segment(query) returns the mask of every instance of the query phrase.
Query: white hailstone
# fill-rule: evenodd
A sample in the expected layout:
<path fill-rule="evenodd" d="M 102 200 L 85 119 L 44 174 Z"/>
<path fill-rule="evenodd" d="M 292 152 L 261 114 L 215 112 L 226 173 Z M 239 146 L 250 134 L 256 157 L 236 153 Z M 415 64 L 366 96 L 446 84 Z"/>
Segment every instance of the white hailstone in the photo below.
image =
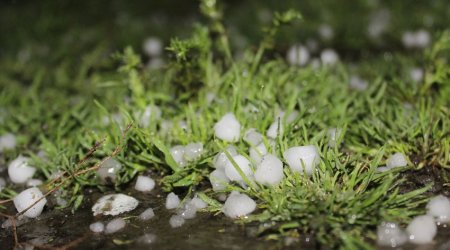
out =
<path fill-rule="evenodd" d="M 140 125 L 145 128 L 149 126 L 151 121 L 155 121 L 161 118 L 161 113 L 162 113 L 159 107 L 152 105 L 148 105 L 150 106 L 147 106 L 140 116 Z"/>
<path fill-rule="evenodd" d="M 155 242 L 157 238 L 157 236 L 153 234 L 149 233 L 147 233 L 141 236 L 137 239 L 137 242 L 141 244 L 151 244 Z"/>
<path fill-rule="evenodd" d="M 332 49 L 326 49 L 322 51 L 320 56 L 322 64 L 327 65 L 332 65 L 338 62 L 339 58 L 338 54 Z"/>
<path fill-rule="evenodd" d="M 22 212 L 23 211 L 32 205 L 33 206 L 24 213 L 24 216 L 31 218 L 34 218 L 38 216 L 42 213 L 44 207 L 47 202 L 47 200 L 39 189 L 35 187 L 24 190 L 21 193 L 14 197 L 13 202 L 18 212 Z M 37 201 L 40 199 L 41 199 L 38 203 Z M 33 205 L 36 202 L 37 202 L 35 205 Z"/>
<path fill-rule="evenodd" d="M 303 172 L 304 168 L 307 174 L 307 175 L 311 175 L 315 167 L 320 161 L 320 156 L 316 147 L 312 145 L 302 146 L 292 147 L 286 150 L 283 155 L 287 163 L 293 171 L 298 172 Z"/>
<path fill-rule="evenodd" d="M 145 176 L 138 176 L 137 179 L 135 186 L 136 191 L 147 192 L 152 191 L 155 186 L 155 182 L 152 178 Z"/>
<path fill-rule="evenodd" d="M 424 48 L 428 47 L 431 41 L 431 38 L 429 32 L 423 29 L 419 29 L 421 30 L 416 31 L 415 36 L 415 46 L 418 48 Z"/>
<path fill-rule="evenodd" d="M 312 59 L 310 64 L 313 69 L 317 69 L 319 68 L 321 64 L 320 65 L 320 60 L 318 58 L 314 58 Z"/>
<path fill-rule="evenodd" d="M 203 144 L 200 142 L 196 142 L 198 143 L 190 143 L 184 147 L 184 159 L 188 161 L 192 161 L 198 159 L 201 155 L 203 152 Z"/>
<path fill-rule="evenodd" d="M 308 48 L 302 45 L 292 45 L 287 52 L 287 57 L 286 55 L 287 60 L 290 65 L 296 65 L 303 66 L 307 64 L 309 60 L 310 56 L 310 54 Z"/>
<path fill-rule="evenodd" d="M 411 48 L 415 46 L 415 40 L 416 42 L 415 33 L 408 31 L 407 31 L 403 33 L 402 37 L 402 41 L 403 45 L 407 48 Z"/>
<path fill-rule="evenodd" d="M 261 134 L 254 128 L 250 128 L 244 133 L 243 140 L 249 144 L 254 146 L 257 145 L 262 142 L 263 138 Z"/>
<path fill-rule="evenodd" d="M 249 197 L 245 194 L 241 194 L 237 192 L 234 192 L 230 194 L 230 195 L 223 206 L 222 210 L 225 215 L 231 218 L 238 218 L 252 213 L 256 208 L 256 204 L 254 200 Z"/>
<path fill-rule="evenodd" d="M 214 126 L 215 135 L 216 137 L 225 141 L 231 142 L 235 142 L 239 140 L 240 134 L 240 130 L 241 126 L 239 122 L 236 118 L 234 114 L 230 113 L 228 113 L 222 117 Z"/>
<path fill-rule="evenodd" d="M 266 133 L 266 134 L 269 138 L 276 139 L 279 133 L 282 134 L 283 132 L 282 120 L 281 119 L 279 120 L 277 119 L 276 121 L 271 124 Z M 281 127 L 279 127 L 279 125 L 280 123 Z"/>
<path fill-rule="evenodd" d="M 106 225 L 105 232 L 106 234 L 110 234 L 115 233 L 123 229 L 126 225 L 126 221 L 122 218 L 117 218 L 112 220 Z"/>
<path fill-rule="evenodd" d="M 378 172 L 385 172 L 391 169 L 385 166 L 380 166 L 382 167 L 379 167 L 375 170 Z"/>
<path fill-rule="evenodd" d="M 209 105 L 210 104 L 217 98 L 216 94 L 212 92 L 207 92 L 205 96 L 206 103 Z"/>
<path fill-rule="evenodd" d="M 390 19 L 390 14 L 389 10 L 385 9 L 381 9 L 383 10 L 376 11 L 371 17 L 368 28 L 368 33 L 371 38 L 376 39 L 378 38 L 385 32 L 389 25 Z"/>
<path fill-rule="evenodd" d="M 23 156 L 19 155 L 16 159 L 11 162 L 8 167 L 8 173 L 10 180 L 14 183 L 24 183 L 32 177 L 36 171 L 36 168 L 32 167 L 28 165 L 28 158 Z"/>
<path fill-rule="evenodd" d="M 138 217 L 140 220 L 145 221 L 151 219 L 155 216 L 154 210 L 151 208 L 147 208 L 149 209 L 144 210 Z"/>
<path fill-rule="evenodd" d="M 248 159 L 241 155 L 236 155 L 238 156 L 233 156 L 233 160 L 236 164 L 241 170 L 245 176 L 249 177 L 253 175 L 253 174 L 250 161 Z M 232 162 L 230 160 L 225 166 L 225 173 L 228 178 L 233 181 L 242 181 L 243 179 L 242 177 L 236 169 Z"/>
<path fill-rule="evenodd" d="M 417 67 L 415 68 L 411 68 L 409 71 L 409 75 L 411 79 L 415 82 L 420 82 L 422 81 L 424 76 L 424 72 L 422 68 Z"/>
<path fill-rule="evenodd" d="M 257 147 L 254 147 L 250 148 L 249 153 L 250 158 L 256 163 L 258 164 L 262 159 L 262 157 L 268 153 L 268 151 L 264 143 L 262 142 L 259 144 L 255 146 Z"/>
<path fill-rule="evenodd" d="M 223 169 L 216 169 L 210 173 L 209 178 L 211 185 L 214 191 L 220 191 L 225 190 L 226 186 L 229 182 L 230 181 L 226 175 Z"/>
<path fill-rule="evenodd" d="M 407 242 L 408 238 L 407 234 L 395 223 L 391 222 L 382 222 L 377 228 L 377 241 L 378 245 L 382 246 L 397 247 L 402 245 Z"/>
<path fill-rule="evenodd" d="M 90 226 L 89 227 L 92 232 L 97 233 L 102 233 L 104 231 L 105 227 L 103 223 L 101 222 L 97 222 L 90 224 Z"/>
<path fill-rule="evenodd" d="M 359 76 L 354 75 L 350 77 L 350 79 L 349 84 L 350 88 L 360 91 L 363 91 L 367 89 L 368 87 L 368 82 L 365 80 L 359 77 Z"/>
<path fill-rule="evenodd" d="M 328 141 L 328 146 L 331 147 L 335 147 L 338 139 L 340 138 L 342 131 L 342 129 L 338 128 L 332 128 L 327 131 Z"/>
<path fill-rule="evenodd" d="M 185 131 L 187 131 L 189 129 L 186 121 L 184 120 L 180 120 L 178 123 L 178 127 Z"/>
<path fill-rule="evenodd" d="M 29 179 L 26 184 L 28 188 L 29 187 L 35 187 L 40 185 L 44 182 L 42 180 L 38 179 Z"/>
<path fill-rule="evenodd" d="M 421 215 L 423 216 L 418 216 L 413 219 L 409 224 L 406 230 L 408 231 L 409 237 L 410 242 L 417 244 L 424 244 L 431 243 L 433 239 L 437 232 L 437 227 L 432 216 L 428 215 Z"/>
<path fill-rule="evenodd" d="M 150 37 L 146 39 L 145 40 L 143 44 L 143 49 L 146 55 L 153 57 L 156 57 L 161 55 L 163 50 L 163 46 L 161 40 L 158 38 L 154 37 Z"/>
<path fill-rule="evenodd" d="M 115 183 L 116 178 L 116 174 L 119 172 L 122 167 L 121 163 L 116 160 L 112 158 L 110 158 L 103 162 L 97 171 L 97 173 L 103 183 Z"/>
<path fill-rule="evenodd" d="M 228 157 L 227 157 L 225 152 L 219 152 L 215 157 L 213 161 L 213 167 L 217 169 L 224 169 L 225 166 L 229 161 Z M 226 152 L 232 157 L 238 155 L 236 148 L 233 146 L 229 146 L 226 148 Z"/>
<path fill-rule="evenodd" d="M 325 40 L 329 40 L 333 38 L 334 34 L 334 32 L 332 28 L 327 24 L 323 24 L 319 26 L 319 30 L 318 31 L 321 38 Z"/>
<path fill-rule="evenodd" d="M 185 148 L 185 147 L 180 145 L 176 145 L 170 149 L 170 152 L 172 157 L 178 165 L 178 166 L 183 167 L 186 165 L 186 162 L 184 158 Z"/>
<path fill-rule="evenodd" d="M 173 209 L 178 207 L 180 203 L 180 199 L 179 198 L 175 193 L 172 192 L 168 194 L 166 198 L 166 201 L 165 205 L 166 209 Z"/>
<path fill-rule="evenodd" d="M 259 184 L 272 186 L 277 184 L 282 180 L 284 176 L 283 169 L 283 163 L 275 155 L 269 154 L 263 157 L 255 172 L 255 179 Z"/>
<path fill-rule="evenodd" d="M 297 110 L 293 110 L 288 116 L 286 119 L 287 124 L 288 123 L 291 123 L 295 121 L 299 115 L 299 112 Z"/>
<path fill-rule="evenodd" d="M 93 214 L 95 216 L 101 214 L 106 215 L 110 215 L 114 216 L 122 213 L 132 211 L 138 206 L 139 202 L 133 197 L 123 194 L 110 194 L 104 196 L 97 200 L 97 201 L 92 208 Z"/>
<path fill-rule="evenodd" d="M 208 206 L 206 202 L 204 202 L 201 198 L 197 197 L 194 197 L 190 202 L 195 206 L 197 210 L 206 208 Z"/>
<path fill-rule="evenodd" d="M 402 153 L 396 153 L 392 155 L 387 159 L 386 164 L 388 168 L 401 167 L 407 166 L 407 161 L 405 157 Z"/>
<path fill-rule="evenodd" d="M 178 215 L 174 215 L 169 219 L 169 223 L 172 228 L 176 228 L 180 227 L 185 223 L 185 219 L 182 217 Z"/>
<path fill-rule="evenodd" d="M 16 138 L 13 134 L 9 133 L 8 133 L 1 136 L 0 137 L 0 152 L 3 152 L 4 150 L 8 150 L 12 149 L 16 147 Z"/>
<path fill-rule="evenodd" d="M 178 215 L 185 219 L 192 219 L 196 217 L 197 208 L 196 207 L 191 201 L 192 200 L 188 200 L 177 212 Z"/>
<path fill-rule="evenodd" d="M 442 195 L 438 195 L 430 200 L 427 205 L 427 214 L 433 216 L 438 224 L 450 222 L 450 199 Z"/>

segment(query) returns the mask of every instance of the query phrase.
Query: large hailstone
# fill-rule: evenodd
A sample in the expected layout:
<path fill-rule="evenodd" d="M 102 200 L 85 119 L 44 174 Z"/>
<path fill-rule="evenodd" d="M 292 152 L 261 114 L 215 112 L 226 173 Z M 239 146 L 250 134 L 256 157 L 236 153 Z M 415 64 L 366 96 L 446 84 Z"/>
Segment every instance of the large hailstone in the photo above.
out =
<path fill-rule="evenodd" d="M 236 164 L 241 170 L 245 176 L 249 177 L 253 175 L 253 174 L 250 161 L 242 155 L 238 155 L 233 157 L 233 160 Z M 242 181 L 243 179 L 231 161 L 225 165 L 225 173 L 228 178 L 233 181 Z"/>
<path fill-rule="evenodd" d="M 244 216 L 245 216 L 253 212 L 256 208 L 256 204 L 254 200 L 249 197 L 245 194 L 241 194 L 237 192 L 234 192 L 230 194 L 230 195 L 223 206 L 222 210 L 225 215 L 231 218 L 238 218 Z"/>
<path fill-rule="evenodd" d="M 418 216 L 416 217 L 411 221 L 406 229 L 409 235 L 409 239 L 412 243 L 419 244 L 427 244 L 432 242 L 435 235 L 436 235 L 437 231 L 437 227 L 432 216 L 428 215 L 421 215 L 423 216 Z"/>
<path fill-rule="evenodd" d="M 14 196 L 13 202 L 18 212 L 22 212 L 23 211 L 32 205 L 33 206 L 24 213 L 24 216 L 31 218 L 34 218 L 38 216 L 42 213 L 44 207 L 47 201 L 43 194 L 38 188 L 34 187 L 30 188 L 23 191 L 15 197 Z M 38 203 L 37 201 L 40 199 L 41 199 Z M 35 205 L 33 205 L 36 202 L 37 202 Z"/>
<path fill-rule="evenodd" d="M 304 168 L 307 174 L 307 175 L 311 175 L 315 167 L 320 162 L 320 156 L 316 147 L 312 145 L 302 146 L 292 147 L 286 150 L 283 155 L 285 160 L 292 170 L 296 172 L 303 172 Z"/>
<path fill-rule="evenodd" d="M 219 152 L 214 158 L 213 163 L 213 167 L 217 169 L 224 169 L 226 164 L 229 162 L 230 162 L 225 152 Z M 236 148 L 230 145 L 226 148 L 226 152 L 232 157 L 238 155 Z"/>
<path fill-rule="evenodd" d="M 24 183 L 31 179 L 35 172 L 36 172 L 36 168 L 32 167 L 28 165 L 28 158 L 23 156 L 19 155 L 16 159 L 11 162 L 8 167 L 8 173 L 9 177 L 13 183 Z"/>
<path fill-rule="evenodd" d="M 391 222 L 383 222 L 378 226 L 377 231 L 377 244 L 382 246 L 397 247 L 403 245 L 408 239 L 407 235 L 398 225 L 398 224 Z"/>
<path fill-rule="evenodd" d="M 226 185 L 228 184 L 230 180 L 229 179 L 226 175 L 223 169 L 216 169 L 210 173 L 209 178 L 211 185 L 214 191 L 221 191 L 226 189 Z"/>
<path fill-rule="evenodd" d="M 0 137 L 0 152 L 3 152 L 4 150 L 8 150 L 12 149 L 16 147 L 16 138 L 13 134 L 9 133 L 8 133 L 1 136 Z"/>
<path fill-rule="evenodd" d="M 228 113 L 222 117 L 214 126 L 215 135 L 216 137 L 225 141 L 231 142 L 235 142 L 239 140 L 240 134 L 240 130 L 241 126 L 239 122 L 236 118 L 234 114 L 230 113 Z"/>
<path fill-rule="evenodd" d="M 116 215 L 134 210 L 138 206 L 139 202 L 135 198 L 127 195 L 121 194 L 109 194 L 111 195 L 106 195 L 97 200 L 97 201 L 92 208 L 93 214 L 95 216 L 99 214 L 116 216 Z"/>
<path fill-rule="evenodd" d="M 263 156 L 262 160 L 258 166 L 256 171 L 254 175 L 255 177 L 256 182 L 257 182 L 263 185 L 267 185 L 271 186 L 276 185 L 282 180 L 284 176 L 283 169 L 283 163 L 274 155 L 270 154 Z"/>
<path fill-rule="evenodd" d="M 438 195 L 430 200 L 427 205 L 427 214 L 432 216 L 435 218 L 436 222 L 440 224 L 442 223 L 446 223 L 450 222 L 450 199 L 442 195 Z"/>
<path fill-rule="evenodd" d="M 257 164 L 261 162 L 263 156 L 267 154 L 268 152 L 268 151 L 264 143 L 263 142 L 254 147 L 251 147 L 249 151 L 249 155 L 252 160 Z"/>

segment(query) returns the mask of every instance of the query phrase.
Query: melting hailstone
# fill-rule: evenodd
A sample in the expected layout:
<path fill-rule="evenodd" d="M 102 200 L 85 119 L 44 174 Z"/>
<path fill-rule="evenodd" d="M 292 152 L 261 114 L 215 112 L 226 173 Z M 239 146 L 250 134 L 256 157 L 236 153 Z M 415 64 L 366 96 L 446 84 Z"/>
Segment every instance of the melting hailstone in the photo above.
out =
<path fill-rule="evenodd" d="M 104 231 L 105 227 L 103 223 L 101 222 L 97 222 L 90 224 L 90 226 L 89 227 L 92 232 L 97 233 L 102 233 Z"/>
<path fill-rule="evenodd" d="M 210 173 L 209 179 L 212 187 L 214 191 L 220 191 L 225 190 L 226 186 L 229 182 L 230 181 L 228 177 L 226 175 L 223 169 L 216 169 Z"/>
<path fill-rule="evenodd" d="M 238 156 L 233 156 L 233 160 L 243 173 L 245 176 L 250 177 L 254 174 L 252 170 L 250 161 L 248 159 L 241 155 L 236 155 Z M 228 178 L 233 181 L 243 181 L 242 177 L 231 161 L 225 165 L 225 173 Z"/>
<path fill-rule="evenodd" d="M 267 185 L 271 186 L 276 185 L 282 180 L 284 176 L 283 169 L 283 164 L 280 159 L 274 155 L 270 154 L 264 156 L 257 169 L 254 176 L 255 176 L 256 183 L 257 182 L 263 185 Z"/>
<path fill-rule="evenodd" d="M 121 168 L 122 168 L 121 163 L 116 160 L 112 158 L 110 158 L 103 162 L 97 171 L 97 173 L 103 183 L 106 183 L 111 184 L 115 183 L 116 177 L 116 175 Z"/>
<path fill-rule="evenodd" d="M 450 199 L 442 195 L 438 195 L 430 200 L 427 205 L 427 214 L 433 216 L 438 224 L 450 222 Z"/>
<path fill-rule="evenodd" d="M 24 183 L 31 179 L 35 172 L 36 172 L 36 168 L 29 166 L 28 162 L 29 158 L 19 155 L 16 159 L 11 162 L 8 167 L 8 174 L 10 179 L 13 183 L 17 183 L 19 184 Z"/>
<path fill-rule="evenodd" d="M 240 130 L 241 126 L 239 122 L 236 118 L 234 114 L 230 113 L 226 113 L 214 126 L 215 136 L 220 139 L 230 142 L 235 142 L 239 140 L 240 134 Z"/>
<path fill-rule="evenodd" d="M 300 146 L 292 147 L 286 150 L 283 155 L 287 163 L 293 171 L 299 172 L 303 172 L 304 168 L 307 174 L 307 175 L 311 175 L 315 167 L 320 162 L 320 156 L 316 147 L 312 145 L 306 146 Z"/>
<path fill-rule="evenodd" d="M 152 191 L 155 186 L 155 182 L 152 178 L 145 176 L 138 176 L 135 186 L 136 191 L 147 192 Z"/>
<path fill-rule="evenodd" d="M 123 218 L 117 218 L 112 220 L 106 225 L 105 232 L 107 234 L 111 234 L 117 232 L 121 230 L 126 226 L 126 222 L 125 221 Z"/>
<path fill-rule="evenodd" d="M 428 215 L 421 215 L 423 216 L 418 216 L 413 219 L 409 224 L 406 230 L 408 231 L 409 237 L 410 242 L 417 244 L 424 244 L 431 243 L 433 239 L 437 232 L 437 227 L 432 216 Z"/>
<path fill-rule="evenodd" d="M 232 192 L 225 202 L 222 209 L 223 213 L 227 216 L 234 219 L 234 218 L 238 218 L 250 214 L 256 209 L 256 205 L 255 201 L 245 194 L 241 194 L 237 192 Z"/>
<path fill-rule="evenodd" d="M 110 215 L 114 216 L 122 213 L 134 210 L 138 206 L 139 202 L 134 198 L 130 196 L 123 194 L 110 194 L 104 196 L 97 200 L 97 201 L 92 208 L 93 214 L 95 216 L 101 214 L 106 215 Z"/>
<path fill-rule="evenodd" d="M 172 209 L 177 208 L 180 203 L 180 199 L 179 198 L 175 193 L 172 192 L 168 194 L 166 198 L 166 202 L 165 205 L 166 209 Z"/>
<path fill-rule="evenodd" d="M 38 216 L 42 213 L 44 207 L 47 202 L 47 200 L 39 189 L 35 187 L 33 187 L 25 190 L 20 193 L 16 196 L 14 197 L 13 202 L 18 212 L 22 212 L 23 211 L 32 205 L 34 205 L 24 213 L 24 217 L 25 216 L 29 218 L 34 218 Z M 41 199 L 38 203 L 37 201 L 40 199 Z M 37 202 L 36 204 L 33 203 Z"/>
<path fill-rule="evenodd" d="M 398 225 L 398 224 L 391 222 L 383 222 L 378 226 L 377 231 L 377 241 L 378 245 L 382 246 L 397 247 L 403 245 L 408 239 L 407 235 Z"/>

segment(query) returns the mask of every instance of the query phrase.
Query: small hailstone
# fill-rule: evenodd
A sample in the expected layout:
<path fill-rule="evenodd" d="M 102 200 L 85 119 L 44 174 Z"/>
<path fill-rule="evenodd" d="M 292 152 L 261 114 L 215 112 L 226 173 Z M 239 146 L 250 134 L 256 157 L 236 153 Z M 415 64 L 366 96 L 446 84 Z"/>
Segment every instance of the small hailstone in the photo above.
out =
<path fill-rule="evenodd" d="M 415 46 L 419 48 L 426 48 L 430 44 L 431 40 L 429 32 L 423 29 L 419 29 L 421 30 L 416 31 L 415 36 Z"/>
<path fill-rule="evenodd" d="M 1 136 L 0 137 L 0 152 L 3 152 L 4 150 L 8 150 L 12 149 L 16 147 L 16 138 L 13 134 L 9 133 L 8 133 Z"/>
<path fill-rule="evenodd" d="M 35 187 L 24 190 L 21 193 L 14 197 L 13 202 L 18 212 L 21 212 L 28 208 L 28 207 L 32 205 L 38 200 L 44 197 L 43 199 L 38 202 L 24 213 L 24 216 L 31 218 L 34 218 L 38 216 L 42 213 L 44 207 L 47 202 L 47 201 L 43 194 L 38 188 Z"/>
<path fill-rule="evenodd" d="M 341 134 L 342 130 L 343 129 L 337 128 L 332 128 L 327 131 L 328 138 L 328 146 L 331 147 L 335 147 L 336 145 L 336 143 Z"/>
<path fill-rule="evenodd" d="M 105 232 L 107 234 L 111 234 L 117 232 L 121 230 L 126 226 L 126 222 L 125 221 L 123 218 L 117 218 L 112 220 L 106 225 Z"/>
<path fill-rule="evenodd" d="M 350 77 L 350 81 L 349 84 L 350 88 L 360 91 L 363 91 L 367 89 L 368 88 L 368 84 L 367 81 L 359 77 L 359 76 L 354 75 Z"/>
<path fill-rule="evenodd" d="M 199 158 L 203 152 L 203 144 L 199 142 L 195 143 L 191 143 L 185 146 L 184 151 L 184 156 L 185 160 L 190 161 L 191 161 L 195 160 Z"/>
<path fill-rule="evenodd" d="M 411 79 L 415 82 L 421 82 L 423 79 L 424 73 L 422 68 L 420 68 L 416 67 L 409 70 L 409 75 Z"/>
<path fill-rule="evenodd" d="M 322 64 L 327 65 L 332 65 L 338 62 L 339 58 L 338 54 L 332 49 L 326 49 L 322 51 L 320 56 Z"/>
<path fill-rule="evenodd" d="M 224 169 L 225 165 L 229 162 L 229 160 L 225 153 L 226 152 L 220 152 L 214 157 L 213 164 L 214 168 L 219 169 Z M 236 148 L 232 146 L 228 146 L 226 149 L 226 151 L 231 157 L 238 155 Z"/>
<path fill-rule="evenodd" d="M 216 169 L 210 173 L 209 178 L 212 187 L 214 191 L 220 191 L 225 190 L 226 186 L 229 182 L 230 181 L 226 175 L 223 169 Z"/>
<path fill-rule="evenodd" d="M 169 223 L 173 229 L 174 228 L 180 227 L 185 223 L 185 219 L 182 217 L 178 215 L 174 215 L 170 217 Z"/>
<path fill-rule="evenodd" d="M 204 202 L 201 198 L 197 197 L 194 197 L 190 202 L 195 206 L 197 210 L 206 208 L 208 206 L 206 202 Z"/>
<path fill-rule="evenodd" d="M 396 153 L 392 155 L 387 159 L 386 164 L 388 168 L 401 167 L 407 166 L 407 161 L 405 157 L 402 153 Z"/>
<path fill-rule="evenodd" d="M 147 192 L 152 191 L 155 186 L 155 182 L 152 178 L 145 176 L 138 176 L 135 186 L 136 191 Z"/>
<path fill-rule="evenodd" d="M 180 199 L 179 198 L 175 193 L 172 192 L 167 195 L 167 196 L 165 205 L 166 209 L 172 209 L 177 208 L 180 203 Z"/>
<path fill-rule="evenodd" d="M 36 171 L 36 168 L 32 167 L 28 165 L 28 158 L 23 156 L 19 155 L 16 159 L 11 162 L 8 167 L 8 173 L 10 180 L 14 183 L 24 183 L 32 177 Z"/>
<path fill-rule="evenodd" d="M 375 170 L 378 172 L 384 172 L 389 170 L 391 169 L 385 166 L 380 166 L 382 167 L 379 167 Z"/>
<path fill-rule="evenodd" d="M 450 199 L 442 195 L 438 195 L 430 200 L 427 205 L 427 214 L 433 216 L 438 224 L 450 222 Z"/>
<path fill-rule="evenodd" d="M 378 245 L 382 246 L 397 247 L 403 245 L 408 240 L 408 236 L 407 235 L 396 223 L 390 222 L 383 222 L 378 226 L 377 231 L 377 241 Z"/>
<path fill-rule="evenodd" d="M 26 184 L 28 188 L 29 187 L 35 187 L 40 185 L 44 182 L 42 180 L 38 179 L 29 179 Z"/>
<path fill-rule="evenodd" d="M 177 212 L 178 215 L 185 219 L 192 219 L 196 217 L 197 208 L 196 207 L 191 201 L 190 199 L 189 201 L 184 204 L 182 208 L 180 208 Z"/>
<path fill-rule="evenodd" d="M 310 56 L 310 54 L 308 48 L 304 46 L 300 45 L 293 45 L 293 46 L 289 48 L 288 52 L 286 57 L 289 64 L 292 65 L 296 65 L 303 66 L 307 64 L 309 60 Z"/>
<path fill-rule="evenodd" d="M 283 132 L 282 120 L 281 119 L 279 120 L 277 119 L 276 121 L 272 123 L 266 133 L 266 134 L 269 138 L 276 139 L 279 133 L 282 134 Z M 279 125 L 280 123 L 281 127 L 279 127 Z"/>
<path fill-rule="evenodd" d="M 106 195 L 97 200 L 97 201 L 92 208 L 93 214 L 95 216 L 99 214 L 116 216 L 116 215 L 134 210 L 139 204 L 138 200 L 130 196 L 122 194 L 109 194 L 111 195 Z"/>
<path fill-rule="evenodd" d="M 428 215 L 421 215 L 423 216 L 418 216 L 413 219 L 409 224 L 406 230 L 408 231 L 409 237 L 410 242 L 417 244 L 424 244 L 431 243 L 433 239 L 437 232 L 437 227 L 432 216 Z"/>
<path fill-rule="evenodd" d="M 254 176 L 255 176 L 256 183 L 257 182 L 263 185 L 269 185 L 271 186 L 276 185 L 282 180 L 284 176 L 283 169 L 283 163 L 274 155 L 270 154 L 263 156 L 262 160 L 258 166 Z"/>
<path fill-rule="evenodd" d="M 186 148 L 180 145 L 178 145 L 173 147 L 170 150 L 170 152 L 172 156 L 175 161 L 180 167 L 184 167 L 186 164 L 186 162 L 184 158 L 185 149 Z"/>
<path fill-rule="evenodd" d="M 254 146 L 257 145 L 262 142 L 263 138 L 262 135 L 253 128 L 250 128 L 244 133 L 243 140 L 249 144 Z"/>
<path fill-rule="evenodd" d="M 320 161 L 320 157 L 318 151 L 316 147 L 312 145 L 302 146 L 292 147 L 286 150 L 283 155 L 287 163 L 293 171 L 299 172 L 303 172 L 303 166 L 307 174 L 307 175 L 311 175 L 315 167 Z"/>
<path fill-rule="evenodd" d="M 327 24 L 321 24 L 318 31 L 322 39 L 327 40 L 328 40 L 332 39 L 334 35 L 334 31 L 333 31 L 332 27 Z"/>
<path fill-rule="evenodd" d="M 248 215 L 249 214 L 253 212 L 256 208 L 256 204 L 254 200 L 249 197 L 245 194 L 236 193 L 232 193 L 227 199 L 224 205 L 223 206 L 222 210 L 225 215 L 231 218 L 237 218 Z"/>
<path fill-rule="evenodd" d="M 262 159 L 262 157 L 268 153 L 268 151 L 264 143 L 262 142 L 259 144 L 255 146 L 257 147 L 254 147 L 250 148 L 249 153 L 250 158 L 256 163 L 259 163 Z"/>
<path fill-rule="evenodd" d="M 228 113 L 222 117 L 214 126 L 215 135 L 216 137 L 225 141 L 231 142 L 235 142 L 239 140 L 240 134 L 240 130 L 241 126 L 239 122 L 236 118 L 234 114 L 230 113 Z"/>
<path fill-rule="evenodd" d="M 147 209 L 140 214 L 138 218 L 143 221 L 145 221 L 151 219 L 155 216 L 155 214 L 152 208 L 149 208 Z"/>
<path fill-rule="evenodd" d="M 116 174 L 119 172 L 122 167 L 121 163 L 116 160 L 112 158 L 110 158 L 103 162 L 97 171 L 97 173 L 103 183 L 115 183 L 116 178 Z"/>
<path fill-rule="evenodd" d="M 415 33 L 408 31 L 406 32 L 404 32 L 402 36 L 402 41 L 403 45 L 407 48 L 411 48 L 415 46 L 415 42 L 416 38 L 415 37 Z"/>
<path fill-rule="evenodd" d="M 148 105 L 140 116 L 140 125 L 145 128 L 149 126 L 151 121 L 159 119 L 161 116 L 161 111 L 159 107 L 153 105 Z"/>
<path fill-rule="evenodd" d="M 390 19 L 390 12 L 386 9 L 381 9 L 383 10 L 376 11 L 372 16 L 369 23 L 368 29 L 368 33 L 370 37 L 374 39 L 378 39 L 386 30 L 388 27 Z"/>
<path fill-rule="evenodd" d="M 163 50 L 163 46 L 161 40 L 158 38 L 154 37 L 150 37 L 146 39 L 143 44 L 143 49 L 146 55 L 153 57 L 156 57 L 161 55 Z"/>
<path fill-rule="evenodd" d="M 89 227 L 92 232 L 97 233 L 102 233 L 104 231 L 105 227 L 103 223 L 101 222 L 97 222 L 90 224 L 90 226 Z"/>
<path fill-rule="evenodd" d="M 253 175 L 253 174 L 250 161 L 242 155 L 238 155 L 233 157 L 233 160 L 236 164 L 241 170 L 245 176 L 249 177 Z M 243 180 L 241 176 L 231 161 L 226 164 L 225 168 L 225 173 L 228 178 L 233 181 L 241 181 Z"/>
<path fill-rule="evenodd" d="M 155 242 L 157 238 L 157 236 L 155 234 L 147 233 L 141 236 L 137 239 L 137 242 L 141 244 L 151 244 Z"/>

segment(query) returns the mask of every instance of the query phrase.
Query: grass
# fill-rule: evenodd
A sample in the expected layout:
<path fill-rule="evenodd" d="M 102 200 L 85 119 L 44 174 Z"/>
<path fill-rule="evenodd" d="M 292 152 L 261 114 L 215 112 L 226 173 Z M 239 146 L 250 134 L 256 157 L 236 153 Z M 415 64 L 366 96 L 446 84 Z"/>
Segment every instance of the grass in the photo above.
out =
<path fill-rule="evenodd" d="M 449 83 L 449 49 L 450 31 L 437 32 L 432 48 L 406 56 L 402 51 L 361 61 L 354 67 L 345 63 L 329 66 L 299 68 L 287 65 L 282 57 L 272 53 L 279 33 L 290 29 L 282 27 L 301 17 L 296 11 L 275 14 L 272 22 L 267 27 L 258 47 L 242 51 L 239 60 L 234 56 L 221 14 L 213 1 L 205 0 L 201 8 L 210 25 L 196 25 L 190 38 L 173 38 L 167 50 L 169 60 L 166 67 L 154 70 L 145 68 L 139 56 L 130 46 L 110 57 L 108 46 L 101 44 L 76 59 L 68 58 L 57 63 L 44 61 L 37 48 L 32 48 L 33 56 L 25 62 L 6 56 L 0 60 L 0 67 L 4 69 L 0 77 L 0 101 L 2 123 L 0 134 L 11 132 L 18 137 L 18 148 L 1 153 L 5 165 L 19 154 L 31 156 L 39 177 L 50 183 L 54 174 L 62 170 L 75 177 L 61 187 L 60 192 L 74 212 L 83 202 L 85 189 L 89 187 L 120 190 L 126 188 L 140 172 L 149 172 L 165 190 L 184 190 L 187 196 L 197 190 L 209 205 L 208 212 L 219 213 L 222 205 L 216 199 L 218 194 L 210 189 L 207 178 L 212 169 L 213 157 L 228 145 L 213 136 L 213 125 L 226 112 L 234 112 L 244 130 L 254 128 L 264 134 L 281 109 L 288 114 L 296 110 L 300 115 L 291 123 L 282 122 L 284 132 L 272 143 L 264 137 L 267 148 L 280 158 L 287 147 L 302 145 L 317 145 L 322 158 L 318 170 L 310 177 L 285 169 L 285 179 L 276 187 L 266 187 L 247 181 L 248 189 L 233 183 L 223 192 L 235 190 L 246 193 L 257 201 L 258 211 L 238 223 L 260 223 L 259 236 L 271 239 L 302 234 L 313 234 L 321 244 L 348 249 L 369 249 L 376 225 L 385 220 L 406 223 L 415 215 L 423 212 L 428 186 L 406 193 L 401 191 L 402 180 L 398 173 L 423 168 L 450 168 Z M 89 168 L 114 152 L 118 144 L 124 148 L 114 156 L 124 166 L 114 187 L 103 185 L 92 171 L 75 176 L 76 171 Z M 192 142 L 203 142 L 205 150 L 202 157 L 181 168 L 171 156 L 169 150 L 174 145 L 185 145 Z M 396 152 L 402 152 L 409 157 L 408 167 L 380 173 L 375 168 L 384 165 L 387 157 Z M 139 121 L 142 113 L 149 104 L 161 108 L 162 117 L 158 120 L 153 114 L 149 127 L 142 127 Z M 368 90 L 359 91 L 350 88 L 348 82 L 351 74 L 358 74 L 369 81 Z M 425 69 L 424 82 L 413 82 L 407 74 L 410 67 L 419 65 Z M 336 147 L 328 147 L 328 128 L 343 128 Z M 105 138 L 105 142 L 93 154 L 93 158 L 79 163 L 90 149 Z M 239 153 L 247 157 L 249 146 L 243 140 L 235 144 Z M 9 185 L 0 194 L 5 199 L 12 197 L 18 189 Z M 123 139 L 123 131 L 130 122 L 133 126 Z M 46 158 L 37 157 L 39 151 L 45 152 Z M 53 183 L 42 188 L 50 189 L 59 183 Z M 215 95 L 214 101 L 207 101 L 210 95 Z"/>

